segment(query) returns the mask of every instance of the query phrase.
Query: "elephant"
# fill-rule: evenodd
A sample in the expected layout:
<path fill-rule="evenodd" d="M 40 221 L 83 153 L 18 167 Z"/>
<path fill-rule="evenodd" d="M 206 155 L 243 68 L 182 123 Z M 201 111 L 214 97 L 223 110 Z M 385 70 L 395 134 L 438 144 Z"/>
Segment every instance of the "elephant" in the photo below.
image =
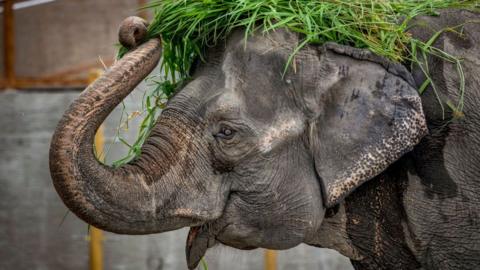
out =
<path fill-rule="evenodd" d="M 301 243 L 336 250 L 350 259 L 355 269 L 473 269 L 480 265 L 480 138 L 480 14 L 464 10 L 443 10 L 438 17 L 418 17 L 408 30 L 413 36 L 426 41 L 440 28 L 462 25 L 462 31 L 447 31 L 438 36 L 433 45 L 461 58 L 465 82 L 465 96 L 458 94 L 459 77 L 455 65 L 435 56 L 429 56 L 430 76 L 437 86 L 436 92 L 431 86 L 420 96 L 418 90 L 426 78 L 419 66 L 394 63 L 367 50 L 331 43 L 306 45 L 295 56 L 290 68 L 283 74 L 288 58 L 302 39 L 301 35 L 284 28 L 266 33 L 253 33 L 246 41 L 243 28 L 235 29 L 225 41 L 207 50 L 203 61 L 196 62 L 191 71 L 191 79 L 171 97 L 142 148 L 141 156 L 115 169 L 96 160 L 92 146 L 95 132 L 111 111 L 156 67 L 161 55 L 161 39 L 153 38 L 142 43 L 147 24 L 139 18 L 131 17 L 121 23 L 119 41 L 131 50 L 79 96 L 64 114 L 53 136 L 50 151 L 50 170 L 55 188 L 66 206 L 81 219 L 101 229 L 122 234 L 152 234 L 190 227 L 186 245 L 188 268 L 194 269 L 209 247 L 220 244 L 240 249 L 266 248 L 279 250 L 291 248 Z M 444 114 L 438 101 L 463 99 L 463 115 L 454 115 L 447 107 Z"/>

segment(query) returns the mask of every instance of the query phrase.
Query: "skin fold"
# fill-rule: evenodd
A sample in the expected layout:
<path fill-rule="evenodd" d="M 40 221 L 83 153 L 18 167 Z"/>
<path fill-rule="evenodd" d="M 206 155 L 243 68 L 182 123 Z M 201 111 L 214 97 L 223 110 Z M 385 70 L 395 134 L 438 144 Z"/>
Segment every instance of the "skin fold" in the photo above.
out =
<path fill-rule="evenodd" d="M 466 25 L 462 37 L 448 33 L 438 38 L 436 45 L 455 55 L 459 52 L 464 58 L 464 71 L 467 77 L 464 117 L 448 122 L 439 114 L 436 97 L 430 89 L 420 98 L 416 89 L 424 80 L 417 67 L 410 69 L 390 62 L 367 51 L 331 43 L 320 46 L 307 45 L 295 57 L 293 66 L 282 76 L 288 58 L 302 38 L 284 28 L 267 34 L 256 33 L 245 42 L 242 28 L 234 31 L 225 42 L 206 51 L 205 62 L 198 62 L 192 71 L 192 79 L 170 99 L 142 149 L 142 155 L 123 167 L 112 169 L 95 160 L 92 144 L 95 131 L 109 113 L 159 62 L 161 40 L 153 39 L 142 44 L 147 23 L 131 16 L 120 27 L 119 40 L 132 50 L 96 82 L 87 88 L 65 113 L 53 137 L 50 152 L 50 168 L 55 187 L 66 205 L 78 216 L 92 225 L 113 232 L 131 234 L 158 233 L 191 226 L 186 245 L 187 262 L 190 269 L 194 269 L 209 247 L 219 243 L 241 249 L 264 248 L 287 249 L 302 243 L 335 249 L 350 258 L 356 269 L 472 269 L 478 262 L 480 247 L 478 221 L 478 192 L 480 129 L 478 106 L 480 99 L 478 72 L 480 63 L 478 44 L 480 40 L 479 26 Z M 442 82 L 439 87 L 442 96 L 457 101 L 455 66 L 431 58 L 434 80 Z M 447 11 L 439 17 L 418 19 L 438 26 L 478 19 L 479 15 L 463 11 Z M 426 40 L 431 29 L 420 24 L 411 33 Z"/>

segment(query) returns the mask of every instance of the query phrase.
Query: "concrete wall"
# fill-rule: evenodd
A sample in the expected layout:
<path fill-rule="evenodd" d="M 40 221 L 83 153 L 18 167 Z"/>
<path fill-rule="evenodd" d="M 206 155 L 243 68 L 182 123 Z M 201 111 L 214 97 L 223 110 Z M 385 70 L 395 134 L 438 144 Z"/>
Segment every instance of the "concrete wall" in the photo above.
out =
<path fill-rule="evenodd" d="M 0 93 L 0 155 L 2 159 L 0 166 L 0 269 L 39 270 L 88 269 L 88 258 L 87 225 L 67 210 L 55 192 L 48 172 L 48 151 L 51 135 L 62 113 L 78 92 L 54 90 L 56 92 L 26 92 L 12 91 Z M 158 235 L 140 236 L 129 236 L 106 233 L 104 242 L 105 260 L 105 269 L 125 270 L 130 269 L 141 270 L 186 269 L 184 248 L 187 229 Z M 294 249 L 278 252 L 279 270 L 296 269 L 351 269 L 349 261 L 333 251 L 302 245 Z M 263 269 L 263 250 L 240 251 L 225 247 L 218 247 L 208 251 L 206 259 L 211 270 L 227 269 L 232 270 Z M 107 146 L 113 143 L 109 156 L 111 160 L 121 157 L 126 150 L 119 142 L 113 140 L 120 114 L 122 108 L 118 108 L 106 122 Z M 138 110 L 145 86 L 141 87 L 124 101 L 128 112 Z M 134 120 L 131 124 L 128 132 L 123 136 L 132 141 L 137 130 L 133 127 L 138 120 Z"/>
<path fill-rule="evenodd" d="M 0 269 L 87 269 L 88 257 L 88 251 L 85 239 L 87 228 L 84 223 L 70 214 L 61 225 L 62 221 L 67 211 L 55 193 L 50 178 L 48 168 L 48 147 L 52 132 L 59 118 L 59 114 L 77 93 L 72 92 L 57 94 L 51 94 L 9 92 L 0 94 L 0 155 L 3 159 L 0 163 Z"/>

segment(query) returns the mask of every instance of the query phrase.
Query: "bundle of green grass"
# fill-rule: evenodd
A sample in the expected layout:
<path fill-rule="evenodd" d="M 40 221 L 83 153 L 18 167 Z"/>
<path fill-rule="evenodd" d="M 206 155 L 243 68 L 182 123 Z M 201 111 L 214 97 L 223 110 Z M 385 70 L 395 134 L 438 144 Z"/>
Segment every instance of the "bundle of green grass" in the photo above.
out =
<path fill-rule="evenodd" d="M 461 26 L 442 30 L 432 35 L 430 40 L 423 42 L 410 36 L 407 30 L 412 19 L 420 15 L 437 15 L 438 10 L 447 8 L 480 10 L 480 1 L 422 0 L 279 0 L 161 0 L 152 2 L 144 8 L 153 9 L 155 14 L 148 30 L 148 37 L 161 37 L 163 42 L 162 79 L 157 81 L 158 85 L 152 96 L 147 97 L 147 116 L 142 124 L 139 138 L 131 148 L 131 153 L 124 161 L 140 153 L 140 147 L 154 123 L 155 115 L 162 103 L 158 101 L 168 99 L 179 83 L 188 78 L 188 72 L 193 62 L 202 56 L 206 49 L 225 39 L 234 28 L 245 27 L 245 39 L 255 31 L 267 32 L 284 27 L 303 35 L 303 42 L 292 52 L 291 57 L 306 44 L 320 44 L 331 41 L 360 48 L 366 48 L 393 61 L 407 63 L 417 63 L 428 77 L 419 90 L 421 94 L 430 84 L 435 90 L 435 84 L 430 79 L 427 65 L 421 62 L 428 54 L 435 55 L 456 64 L 462 81 L 458 87 L 463 97 L 464 85 L 460 59 L 432 46 L 432 44 L 442 31 L 461 31 Z M 462 111 L 463 101 L 459 100 L 457 104 L 447 103 L 451 110 L 458 113 Z M 126 48 L 121 48 L 120 55 L 126 52 Z M 443 110 L 444 102 L 438 101 Z"/>

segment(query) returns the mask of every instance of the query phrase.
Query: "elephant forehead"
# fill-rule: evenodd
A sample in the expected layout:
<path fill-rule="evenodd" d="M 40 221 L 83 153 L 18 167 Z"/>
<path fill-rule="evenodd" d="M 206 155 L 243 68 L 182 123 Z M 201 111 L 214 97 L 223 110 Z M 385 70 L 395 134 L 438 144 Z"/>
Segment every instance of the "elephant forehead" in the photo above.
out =
<path fill-rule="evenodd" d="M 238 109 L 239 106 L 242 102 L 243 104 L 241 95 L 237 91 L 226 89 L 217 97 L 217 98 L 215 102 L 216 108 L 214 109 L 221 111 L 229 111 Z"/>
<path fill-rule="evenodd" d="M 222 71 L 224 75 L 225 80 L 224 85 L 226 89 L 234 90 L 239 88 L 239 85 L 244 81 L 239 77 L 240 71 L 237 67 L 240 64 L 238 60 L 234 57 L 233 53 L 229 52 L 227 52 L 225 56 L 224 60 L 222 64 Z"/>
<path fill-rule="evenodd" d="M 263 153 L 267 153 L 271 151 L 275 146 L 287 141 L 291 138 L 298 136 L 304 129 L 304 124 L 301 117 L 297 115 L 293 114 L 282 114 L 269 126 L 265 129 L 261 136 L 259 140 L 259 148 Z"/>

